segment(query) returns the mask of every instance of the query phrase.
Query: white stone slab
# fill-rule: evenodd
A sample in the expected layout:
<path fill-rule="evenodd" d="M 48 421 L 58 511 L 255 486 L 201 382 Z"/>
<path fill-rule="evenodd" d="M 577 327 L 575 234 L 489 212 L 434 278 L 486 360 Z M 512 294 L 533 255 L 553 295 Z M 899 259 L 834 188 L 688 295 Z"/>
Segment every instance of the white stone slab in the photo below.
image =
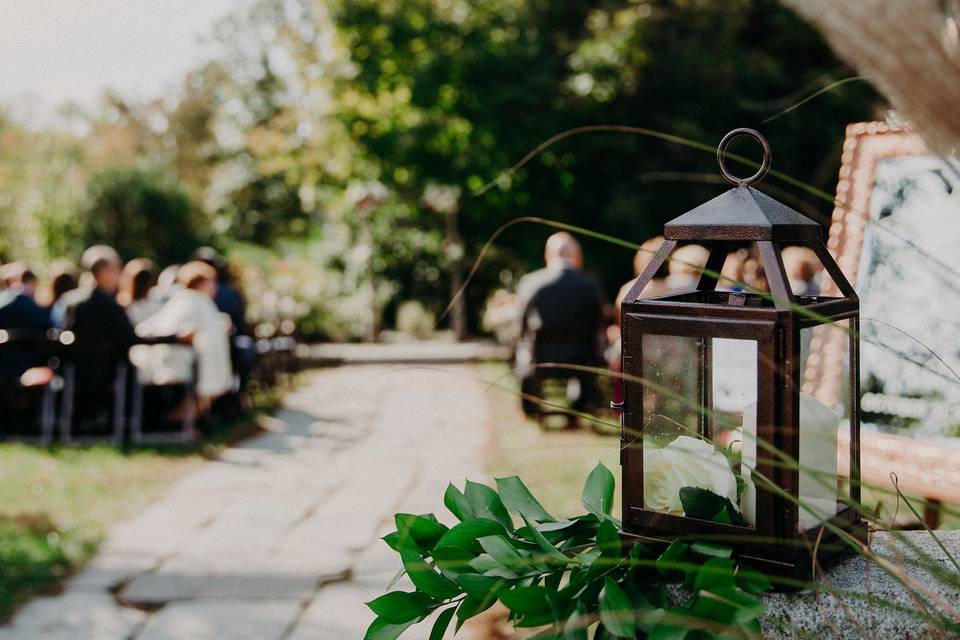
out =
<path fill-rule="evenodd" d="M 152 616 L 134 640 L 280 640 L 299 615 L 301 608 L 300 603 L 293 601 L 203 600 L 170 604 Z"/>
<path fill-rule="evenodd" d="M 0 640 L 125 640 L 144 622 L 147 614 L 138 610 L 119 607 L 108 593 L 90 593 L 77 591 L 59 596 L 39 599 L 28 604 L 19 612 L 11 625 L 0 628 Z"/>
<path fill-rule="evenodd" d="M 67 589 L 97 592 L 105 592 L 138 576 L 146 573 L 158 566 L 159 560 L 156 556 L 108 552 L 99 554 L 68 582 Z"/>

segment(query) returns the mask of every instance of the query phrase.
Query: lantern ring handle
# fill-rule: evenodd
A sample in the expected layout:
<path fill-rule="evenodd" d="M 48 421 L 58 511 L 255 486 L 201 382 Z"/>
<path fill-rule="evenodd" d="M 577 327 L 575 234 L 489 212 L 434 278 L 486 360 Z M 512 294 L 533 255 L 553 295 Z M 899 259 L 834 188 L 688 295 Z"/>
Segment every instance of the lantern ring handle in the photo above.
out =
<path fill-rule="evenodd" d="M 771 161 L 771 150 L 768 142 L 762 134 L 752 128 L 739 128 L 731 131 L 724 136 L 717 149 L 717 160 L 721 174 L 727 181 L 740 187 L 748 186 L 761 180 L 766 174 L 770 167 Z M 745 178 L 740 178 L 732 174 L 725 165 L 726 149 L 732 140 L 742 136 L 749 137 L 757 141 L 762 146 L 763 156 L 759 169 L 752 176 Z"/>

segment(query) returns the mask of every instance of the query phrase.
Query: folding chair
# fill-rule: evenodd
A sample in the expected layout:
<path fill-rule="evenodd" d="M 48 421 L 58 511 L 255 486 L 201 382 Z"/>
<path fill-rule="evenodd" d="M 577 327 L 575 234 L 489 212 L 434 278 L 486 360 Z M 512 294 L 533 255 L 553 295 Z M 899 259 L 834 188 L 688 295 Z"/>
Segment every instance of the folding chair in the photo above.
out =
<path fill-rule="evenodd" d="M 63 371 L 64 384 L 59 424 L 62 443 L 73 445 L 79 445 L 108 442 L 118 446 L 122 444 L 126 420 L 126 405 L 129 367 L 126 361 L 118 357 L 113 347 L 104 341 L 75 342 L 69 331 L 61 335 L 61 342 L 65 344 Z"/>
<path fill-rule="evenodd" d="M 44 446 L 49 445 L 53 438 L 55 417 L 54 410 L 56 395 L 62 387 L 62 380 L 56 372 L 59 363 L 51 346 L 51 340 L 46 331 L 12 330 L 0 330 L 0 410 L 4 414 L 0 424 L 0 439 Z M 28 369 L 40 366 L 48 366 L 55 370 L 53 378 L 46 384 L 34 386 L 24 386 L 21 375 Z"/>
<path fill-rule="evenodd" d="M 131 442 L 137 444 L 183 444 L 193 442 L 197 436 L 195 425 L 196 419 L 196 359 L 194 356 L 191 371 L 191 378 L 185 382 L 162 384 L 154 383 L 146 373 L 134 366 L 131 384 L 131 401 L 129 420 Z M 165 418 L 181 403 L 184 409 L 183 414 L 176 422 Z M 142 349 L 169 348 L 169 345 L 137 345 Z M 187 349 L 189 347 L 179 346 L 176 348 Z"/>

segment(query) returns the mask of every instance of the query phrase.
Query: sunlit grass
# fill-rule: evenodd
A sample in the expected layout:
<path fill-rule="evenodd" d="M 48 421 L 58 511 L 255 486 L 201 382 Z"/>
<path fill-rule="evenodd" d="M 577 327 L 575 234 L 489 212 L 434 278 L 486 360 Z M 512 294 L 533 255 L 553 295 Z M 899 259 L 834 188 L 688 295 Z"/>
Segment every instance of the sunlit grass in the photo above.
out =
<path fill-rule="evenodd" d="M 584 480 L 599 460 L 613 472 L 618 484 L 621 480 L 619 454 L 620 438 L 598 435 L 585 425 L 576 430 L 542 430 L 536 422 L 525 417 L 520 406 L 519 386 L 507 365 L 502 363 L 488 363 L 478 367 L 477 376 L 484 380 L 495 381 L 499 387 L 488 387 L 491 438 L 488 469 L 492 477 L 519 475 L 548 510 L 557 513 L 581 513 L 580 495 Z M 615 496 L 614 514 L 620 514 L 619 492 Z"/>
<path fill-rule="evenodd" d="M 0 444 L 0 624 L 9 617 L 17 606 L 33 595 L 55 591 L 63 579 L 78 569 L 92 556 L 112 525 L 139 512 L 160 495 L 172 481 L 217 454 L 219 448 L 255 432 L 258 428 L 255 417 L 247 416 L 232 420 L 210 419 L 203 439 L 193 445 L 136 448 L 128 451 L 105 445 L 80 448 L 64 447 L 42 448 L 16 444 Z M 269 411 L 277 406 L 283 393 L 279 387 L 252 394 L 257 412 Z"/>
<path fill-rule="evenodd" d="M 182 455 L 168 455 L 155 451 L 140 451 L 126 454 L 113 447 L 101 446 L 80 449 L 58 448 L 50 450 L 14 444 L 2 444 L 0 448 L 0 620 L 6 619 L 17 605 L 29 596 L 55 589 L 59 582 L 91 556 L 110 525 L 141 510 L 175 478 L 199 464 L 202 458 L 197 452 Z"/>

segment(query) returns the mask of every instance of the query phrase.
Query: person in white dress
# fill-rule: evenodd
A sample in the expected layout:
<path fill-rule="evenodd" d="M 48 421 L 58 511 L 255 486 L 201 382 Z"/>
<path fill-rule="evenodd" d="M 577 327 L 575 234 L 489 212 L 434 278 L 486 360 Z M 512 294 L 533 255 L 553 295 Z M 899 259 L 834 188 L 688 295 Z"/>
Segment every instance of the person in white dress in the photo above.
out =
<path fill-rule="evenodd" d="M 142 322 L 154 314 L 162 306 L 157 301 L 149 299 L 149 292 L 156 282 L 156 270 L 154 264 L 150 259 L 138 258 L 128 261 L 121 272 L 119 287 L 116 298 L 117 302 L 124 308 L 129 319 L 134 326 Z"/>
<path fill-rule="evenodd" d="M 233 380 L 230 358 L 228 334 L 230 326 L 229 319 L 219 311 L 213 301 L 216 291 L 217 275 L 213 267 L 195 260 L 182 266 L 177 273 L 177 281 L 181 286 L 157 312 L 136 326 L 136 333 L 143 337 L 174 334 L 182 336 L 192 336 L 192 351 L 196 358 L 196 388 L 199 412 L 208 409 L 213 400 L 227 392 L 231 387 Z M 191 376 L 192 358 L 186 359 L 172 352 L 176 345 L 167 348 L 168 353 L 138 354 L 131 352 L 131 359 L 160 385 L 159 379 L 167 380 L 166 384 L 189 380 Z"/>

